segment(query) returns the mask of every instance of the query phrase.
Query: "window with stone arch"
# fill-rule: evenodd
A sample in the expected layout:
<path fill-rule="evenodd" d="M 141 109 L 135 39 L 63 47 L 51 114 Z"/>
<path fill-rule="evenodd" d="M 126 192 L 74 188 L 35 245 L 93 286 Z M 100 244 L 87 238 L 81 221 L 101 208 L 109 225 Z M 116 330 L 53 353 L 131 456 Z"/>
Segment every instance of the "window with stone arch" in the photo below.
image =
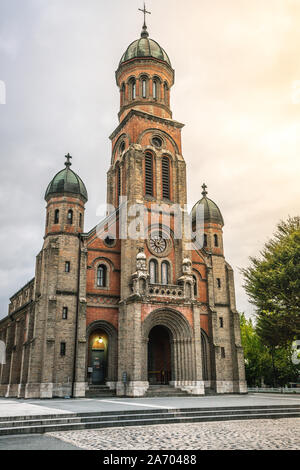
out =
<path fill-rule="evenodd" d="M 71 208 L 68 212 L 67 216 L 67 220 L 68 224 L 72 225 L 73 223 L 73 211 Z"/>
<path fill-rule="evenodd" d="M 194 281 L 194 297 L 196 298 L 198 295 L 198 282 L 197 277 L 194 273 L 193 277 Z"/>
<path fill-rule="evenodd" d="M 219 246 L 218 235 L 216 234 L 214 234 L 214 246 L 217 247 Z"/>
<path fill-rule="evenodd" d="M 55 211 L 54 220 L 54 224 L 58 224 L 59 222 L 59 209 L 56 209 Z"/>
<path fill-rule="evenodd" d="M 129 82 L 130 88 L 130 94 L 131 100 L 135 100 L 136 98 L 136 82 L 135 78 L 131 78 Z"/>
<path fill-rule="evenodd" d="M 167 156 L 163 156 L 162 161 L 162 197 L 165 199 L 171 199 L 170 190 L 171 185 L 170 184 L 170 161 L 168 157 Z"/>
<path fill-rule="evenodd" d="M 158 83 L 156 79 L 154 79 L 153 82 L 153 99 L 156 100 L 158 99 Z"/>
<path fill-rule="evenodd" d="M 145 195 L 150 196 L 154 196 L 154 167 L 153 160 L 154 162 L 153 155 L 149 152 L 147 152 L 145 156 Z"/>
<path fill-rule="evenodd" d="M 103 288 L 107 287 L 108 281 L 108 273 L 107 266 L 104 264 L 99 264 L 97 268 L 97 283 L 96 281 L 97 287 L 99 287 Z"/>
<path fill-rule="evenodd" d="M 170 265 L 168 261 L 163 261 L 161 264 L 161 284 L 166 285 L 170 284 Z"/>
<path fill-rule="evenodd" d="M 156 260 L 150 260 L 149 265 L 150 284 L 154 284 L 158 283 L 158 264 Z"/>
<path fill-rule="evenodd" d="M 143 76 L 140 78 L 141 86 L 141 95 L 143 99 L 146 99 L 148 96 L 148 78 L 147 76 Z"/>

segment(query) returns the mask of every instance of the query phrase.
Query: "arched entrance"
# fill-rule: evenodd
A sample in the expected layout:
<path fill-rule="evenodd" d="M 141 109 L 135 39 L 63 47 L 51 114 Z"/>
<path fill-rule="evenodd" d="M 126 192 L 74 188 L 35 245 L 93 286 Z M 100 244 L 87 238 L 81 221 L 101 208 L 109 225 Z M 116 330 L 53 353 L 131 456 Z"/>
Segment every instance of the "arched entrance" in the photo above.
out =
<path fill-rule="evenodd" d="M 107 370 L 108 348 L 108 335 L 104 331 L 99 329 L 94 331 L 90 335 L 89 339 L 88 362 L 88 368 L 89 382 L 93 385 L 101 385 L 105 383 L 107 376 Z"/>
<path fill-rule="evenodd" d="M 149 334 L 148 347 L 148 380 L 150 385 L 168 384 L 171 379 L 171 354 L 170 331 L 164 326 L 159 325 L 152 328 Z"/>

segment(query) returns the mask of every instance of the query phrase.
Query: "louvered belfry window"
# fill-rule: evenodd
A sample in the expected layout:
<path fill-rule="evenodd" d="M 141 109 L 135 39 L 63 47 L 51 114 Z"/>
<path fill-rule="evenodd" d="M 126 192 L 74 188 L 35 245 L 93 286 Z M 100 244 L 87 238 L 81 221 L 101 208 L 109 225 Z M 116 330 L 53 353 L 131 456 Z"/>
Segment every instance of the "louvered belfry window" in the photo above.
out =
<path fill-rule="evenodd" d="M 163 198 L 170 199 L 170 166 L 168 157 L 163 157 L 162 160 L 162 194 Z"/>
<path fill-rule="evenodd" d="M 146 195 L 153 196 L 153 158 L 151 154 L 146 154 L 145 159 L 145 193 Z"/>

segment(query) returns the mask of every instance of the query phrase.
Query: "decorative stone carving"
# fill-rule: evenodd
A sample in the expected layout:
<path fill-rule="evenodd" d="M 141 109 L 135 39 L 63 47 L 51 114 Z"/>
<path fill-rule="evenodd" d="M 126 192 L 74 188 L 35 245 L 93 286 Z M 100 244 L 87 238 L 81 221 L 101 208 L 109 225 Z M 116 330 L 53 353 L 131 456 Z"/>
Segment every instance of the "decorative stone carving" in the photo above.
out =
<path fill-rule="evenodd" d="M 134 296 L 142 296 L 146 294 L 148 281 L 150 276 L 147 271 L 146 256 L 142 247 L 140 247 L 138 253 L 136 257 L 136 272 L 132 276 L 132 290 Z"/>
<path fill-rule="evenodd" d="M 190 301 L 194 300 L 194 285 L 195 281 L 192 275 L 192 263 L 190 259 L 188 258 L 184 258 L 182 264 L 182 271 L 183 275 L 178 279 L 178 284 L 181 285 L 184 291 L 184 297 L 186 301 Z"/>

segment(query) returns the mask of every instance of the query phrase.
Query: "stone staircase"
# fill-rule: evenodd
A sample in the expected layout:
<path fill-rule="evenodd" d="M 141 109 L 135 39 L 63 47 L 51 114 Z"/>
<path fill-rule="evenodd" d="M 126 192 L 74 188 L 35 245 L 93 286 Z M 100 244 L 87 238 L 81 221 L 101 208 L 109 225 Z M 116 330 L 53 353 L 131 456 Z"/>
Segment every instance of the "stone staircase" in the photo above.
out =
<path fill-rule="evenodd" d="M 209 388 L 206 388 L 205 386 L 205 396 L 214 396 L 218 395 L 213 389 Z"/>
<path fill-rule="evenodd" d="M 74 413 L 32 416 L 6 417 L 0 417 L 0 435 L 38 434 L 61 431 L 66 431 L 112 427 L 131 426 L 159 424 L 184 423 L 209 422 L 214 421 L 256 419 L 274 419 L 294 417 L 300 417 L 300 405 L 270 405 L 268 406 L 244 406 L 213 408 L 150 409 L 99 412 L 85 413 Z"/>
<path fill-rule="evenodd" d="M 105 385 L 89 385 L 89 389 L 86 392 L 86 398 L 99 398 L 114 397 L 116 396 L 115 391 L 110 389 L 110 388 Z"/>
<path fill-rule="evenodd" d="M 150 385 L 144 397 L 146 398 L 153 397 L 184 397 L 191 396 L 188 392 L 178 389 L 169 385 Z"/>

